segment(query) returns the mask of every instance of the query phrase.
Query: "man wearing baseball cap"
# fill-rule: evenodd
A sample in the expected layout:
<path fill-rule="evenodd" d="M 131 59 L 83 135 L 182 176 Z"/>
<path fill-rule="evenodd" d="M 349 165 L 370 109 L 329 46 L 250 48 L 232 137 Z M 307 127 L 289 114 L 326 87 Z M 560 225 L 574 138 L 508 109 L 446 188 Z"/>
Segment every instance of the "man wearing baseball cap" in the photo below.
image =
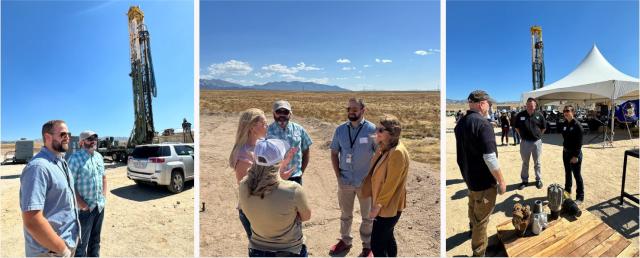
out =
<path fill-rule="evenodd" d="M 98 257 L 100 249 L 100 237 L 102 224 L 104 217 L 105 198 L 106 194 L 107 184 L 103 158 L 101 154 L 96 151 L 97 148 L 98 136 L 94 131 L 87 130 L 80 133 L 80 150 L 73 153 L 69 158 L 69 168 L 75 181 L 76 195 L 82 232 L 82 237 L 76 252 L 76 256 L 81 257 L 87 256 L 92 257 Z"/>
<path fill-rule="evenodd" d="M 273 111 L 274 122 L 268 126 L 267 135 L 267 139 L 280 139 L 287 143 L 292 148 L 297 148 L 289 166 L 295 168 L 291 176 L 288 180 L 296 182 L 302 185 L 302 176 L 308 164 L 310 157 L 310 146 L 312 145 L 312 141 L 305 129 L 300 125 L 294 122 L 289 121 L 292 114 L 292 109 L 290 103 L 284 100 L 279 100 L 273 103 L 272 111 Z"/>
<path fill-rule="evenodd" d="M 521 177 L 522 181 L 519 187 L 521 191 L 528 185 L 529 171 L 529 163 L 530 157 L 533 158 L 536 183 L 536 187 L 540 190 L 543 186 L 543 183 L 541 179 L 541 165 L 542 137 L 546 129 L 546 121 L 544 117 L 540 112 L 536 110 L 537 106 L 537 100 L 533 98 L 528 98 L 526 104 L 526 109 L 517 114 L 515 127 L 517 132 L 521 137 L 520 150 L 522 161 Z"/>
<path fill-rule="evenodd" d="M 293 256 L 306 257 L 307 253 L 302 230 L 302 222 L 310 219 L 311 211 L 308 205 L 303 188 L 300 184 L 282 179 L 280 175 L 288 167 L 286 163 L 291 156 L 285 158 L 288 147 L 286 142 L 278 139 L 259 140 L 254 148 L 255 165 L 250 168 L 246 177 L 241 180 L 239 186 L 239 205 L 250 222 L 252 232 L 249 242 L 249 257 L 289 257 Z"/>
<path fill-rule="evenodd" d="M 455 128 L 457 162 L 468 189 L 468 215 L 471 226 L 471 241 L 473 256 L 485 256 L 488 243 L 486 229 L 495 205 L 497 194 L 503 194 L 506 190 L 506 185 L 498 162 L 495 135 L 493 127 L 486 117 L 489 111 L 490 104 L 494 102 L 486 91 L 477 90 L 470 93 L 468 99 L 469 109 L 466 113 L 458 122 Z"/>

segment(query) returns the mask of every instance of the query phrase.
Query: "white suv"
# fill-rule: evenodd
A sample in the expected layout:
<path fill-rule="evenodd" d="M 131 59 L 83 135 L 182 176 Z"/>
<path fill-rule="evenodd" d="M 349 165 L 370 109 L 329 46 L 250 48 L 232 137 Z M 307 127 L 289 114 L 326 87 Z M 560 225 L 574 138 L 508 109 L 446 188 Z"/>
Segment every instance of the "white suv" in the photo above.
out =
<path fill-rule="evenodd" d="M 161 144 L 152 144 L 136 146 L 134 150 L 128 158 L 127 167 L 127 177 L 138 184 L 145 183 L 151 183 L 155 185 L 166 185 L 169 191 L 176 193 L 181 192 L 184 188 L 184 182 L 194 180 L 194 149 L 193 144 L 173 143 L 163 143 Z"/>

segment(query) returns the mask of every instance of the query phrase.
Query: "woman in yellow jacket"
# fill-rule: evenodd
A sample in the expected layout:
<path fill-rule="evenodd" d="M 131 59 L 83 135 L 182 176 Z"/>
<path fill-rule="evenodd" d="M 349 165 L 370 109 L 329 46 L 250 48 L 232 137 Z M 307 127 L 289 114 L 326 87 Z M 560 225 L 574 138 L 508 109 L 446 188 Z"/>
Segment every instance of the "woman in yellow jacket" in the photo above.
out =
<path fill-rule="evenodd" d="M 374 219 L 371 241 L 371 249 L 375 257 L 392 256 L 397 256 L 397 247 L 394 235 L 394 228 L 406 204 L 406 182 L 410 158 L 408 152 L 404 146 L 400 141 L 401 127 L 399 120 L 395 117 L 390 115 L 385 115 L 380 121 L 376 129 L 375 140 L 378 145 L 376 152 L 372 158 L 369 173 L 362 188 L 365 196 L 372 196 L 372 205 L 369 216 Z"/>

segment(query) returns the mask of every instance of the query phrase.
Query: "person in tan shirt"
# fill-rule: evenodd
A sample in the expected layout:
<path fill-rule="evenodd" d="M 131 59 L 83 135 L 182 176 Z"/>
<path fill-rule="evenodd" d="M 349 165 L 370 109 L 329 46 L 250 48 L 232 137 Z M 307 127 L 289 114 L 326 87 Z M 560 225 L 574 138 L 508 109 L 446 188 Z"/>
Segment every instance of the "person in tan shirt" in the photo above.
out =
<path fill-rule="evenodd" d="M 400 142 L 401 128 L 400 122 L 395 116 L 389 115 L 385 115 L 380 121 L 376 129 L 375 140 L 378 145 L 376 152 L 372 158 L 370 171 L 364 183 L 363 188 L 364 194 L 372 197 L 372 207 L 368 217 L 374 218 L 373 228 L 371 238 L 371 249 L 375 257 L 388 256 L 397 256 L 397 246 L 394 235 L 394 228 L 402 212 L 406 205 L 406 182 L 410 160 L 408 152 L 404 145 Z"/>
<path fill-rule="evenodd" d="M 249 256 L 253 257 L 276 256 L 280 257 L 295 256 L 308 256 L 302 232 L 302 222 L 310 219 L 311 211 L 308 205 L 303 188 L 299 183 L 282 179 L 281 174 L 290 175 L 293 169 L 283 172 L 297 149 L 287 152 L 288 147 L 286 143 L 278 139 L 258 140 L 254 149 L 255 161 L 245 178 L 241 180 L 239 188 L 239 204 L 250 223 L 252 232 L 249 243 Z"/>

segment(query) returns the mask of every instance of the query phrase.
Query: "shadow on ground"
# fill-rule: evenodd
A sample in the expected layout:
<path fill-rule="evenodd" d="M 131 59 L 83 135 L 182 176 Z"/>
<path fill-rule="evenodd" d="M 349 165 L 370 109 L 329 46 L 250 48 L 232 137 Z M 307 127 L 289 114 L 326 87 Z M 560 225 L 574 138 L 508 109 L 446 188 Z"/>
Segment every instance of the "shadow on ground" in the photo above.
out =
<path fill-rule="evenodd" d="M 174 194 L 170 192 L 163 186 L 158 186 L 142 184 L 133 184 L 131 185 L 125 186 L 111 190 L 111 193 L 119 197 L 138 202 L 143 202 L 163 198 Z M 188 181 L 190 182 L 185 182 L 184 191 L 187 191 L 193 188 L 193 181 Z"/>
<path fill-rule="evenodd" d="M 620 205 L 619 196 L 587 208 L 588 211 L 599 217 L 608 225 L 626 238 L 629 239 L 639 236 L 639 207 L 635 204 L 626 200 L 623 205 Z"/>

